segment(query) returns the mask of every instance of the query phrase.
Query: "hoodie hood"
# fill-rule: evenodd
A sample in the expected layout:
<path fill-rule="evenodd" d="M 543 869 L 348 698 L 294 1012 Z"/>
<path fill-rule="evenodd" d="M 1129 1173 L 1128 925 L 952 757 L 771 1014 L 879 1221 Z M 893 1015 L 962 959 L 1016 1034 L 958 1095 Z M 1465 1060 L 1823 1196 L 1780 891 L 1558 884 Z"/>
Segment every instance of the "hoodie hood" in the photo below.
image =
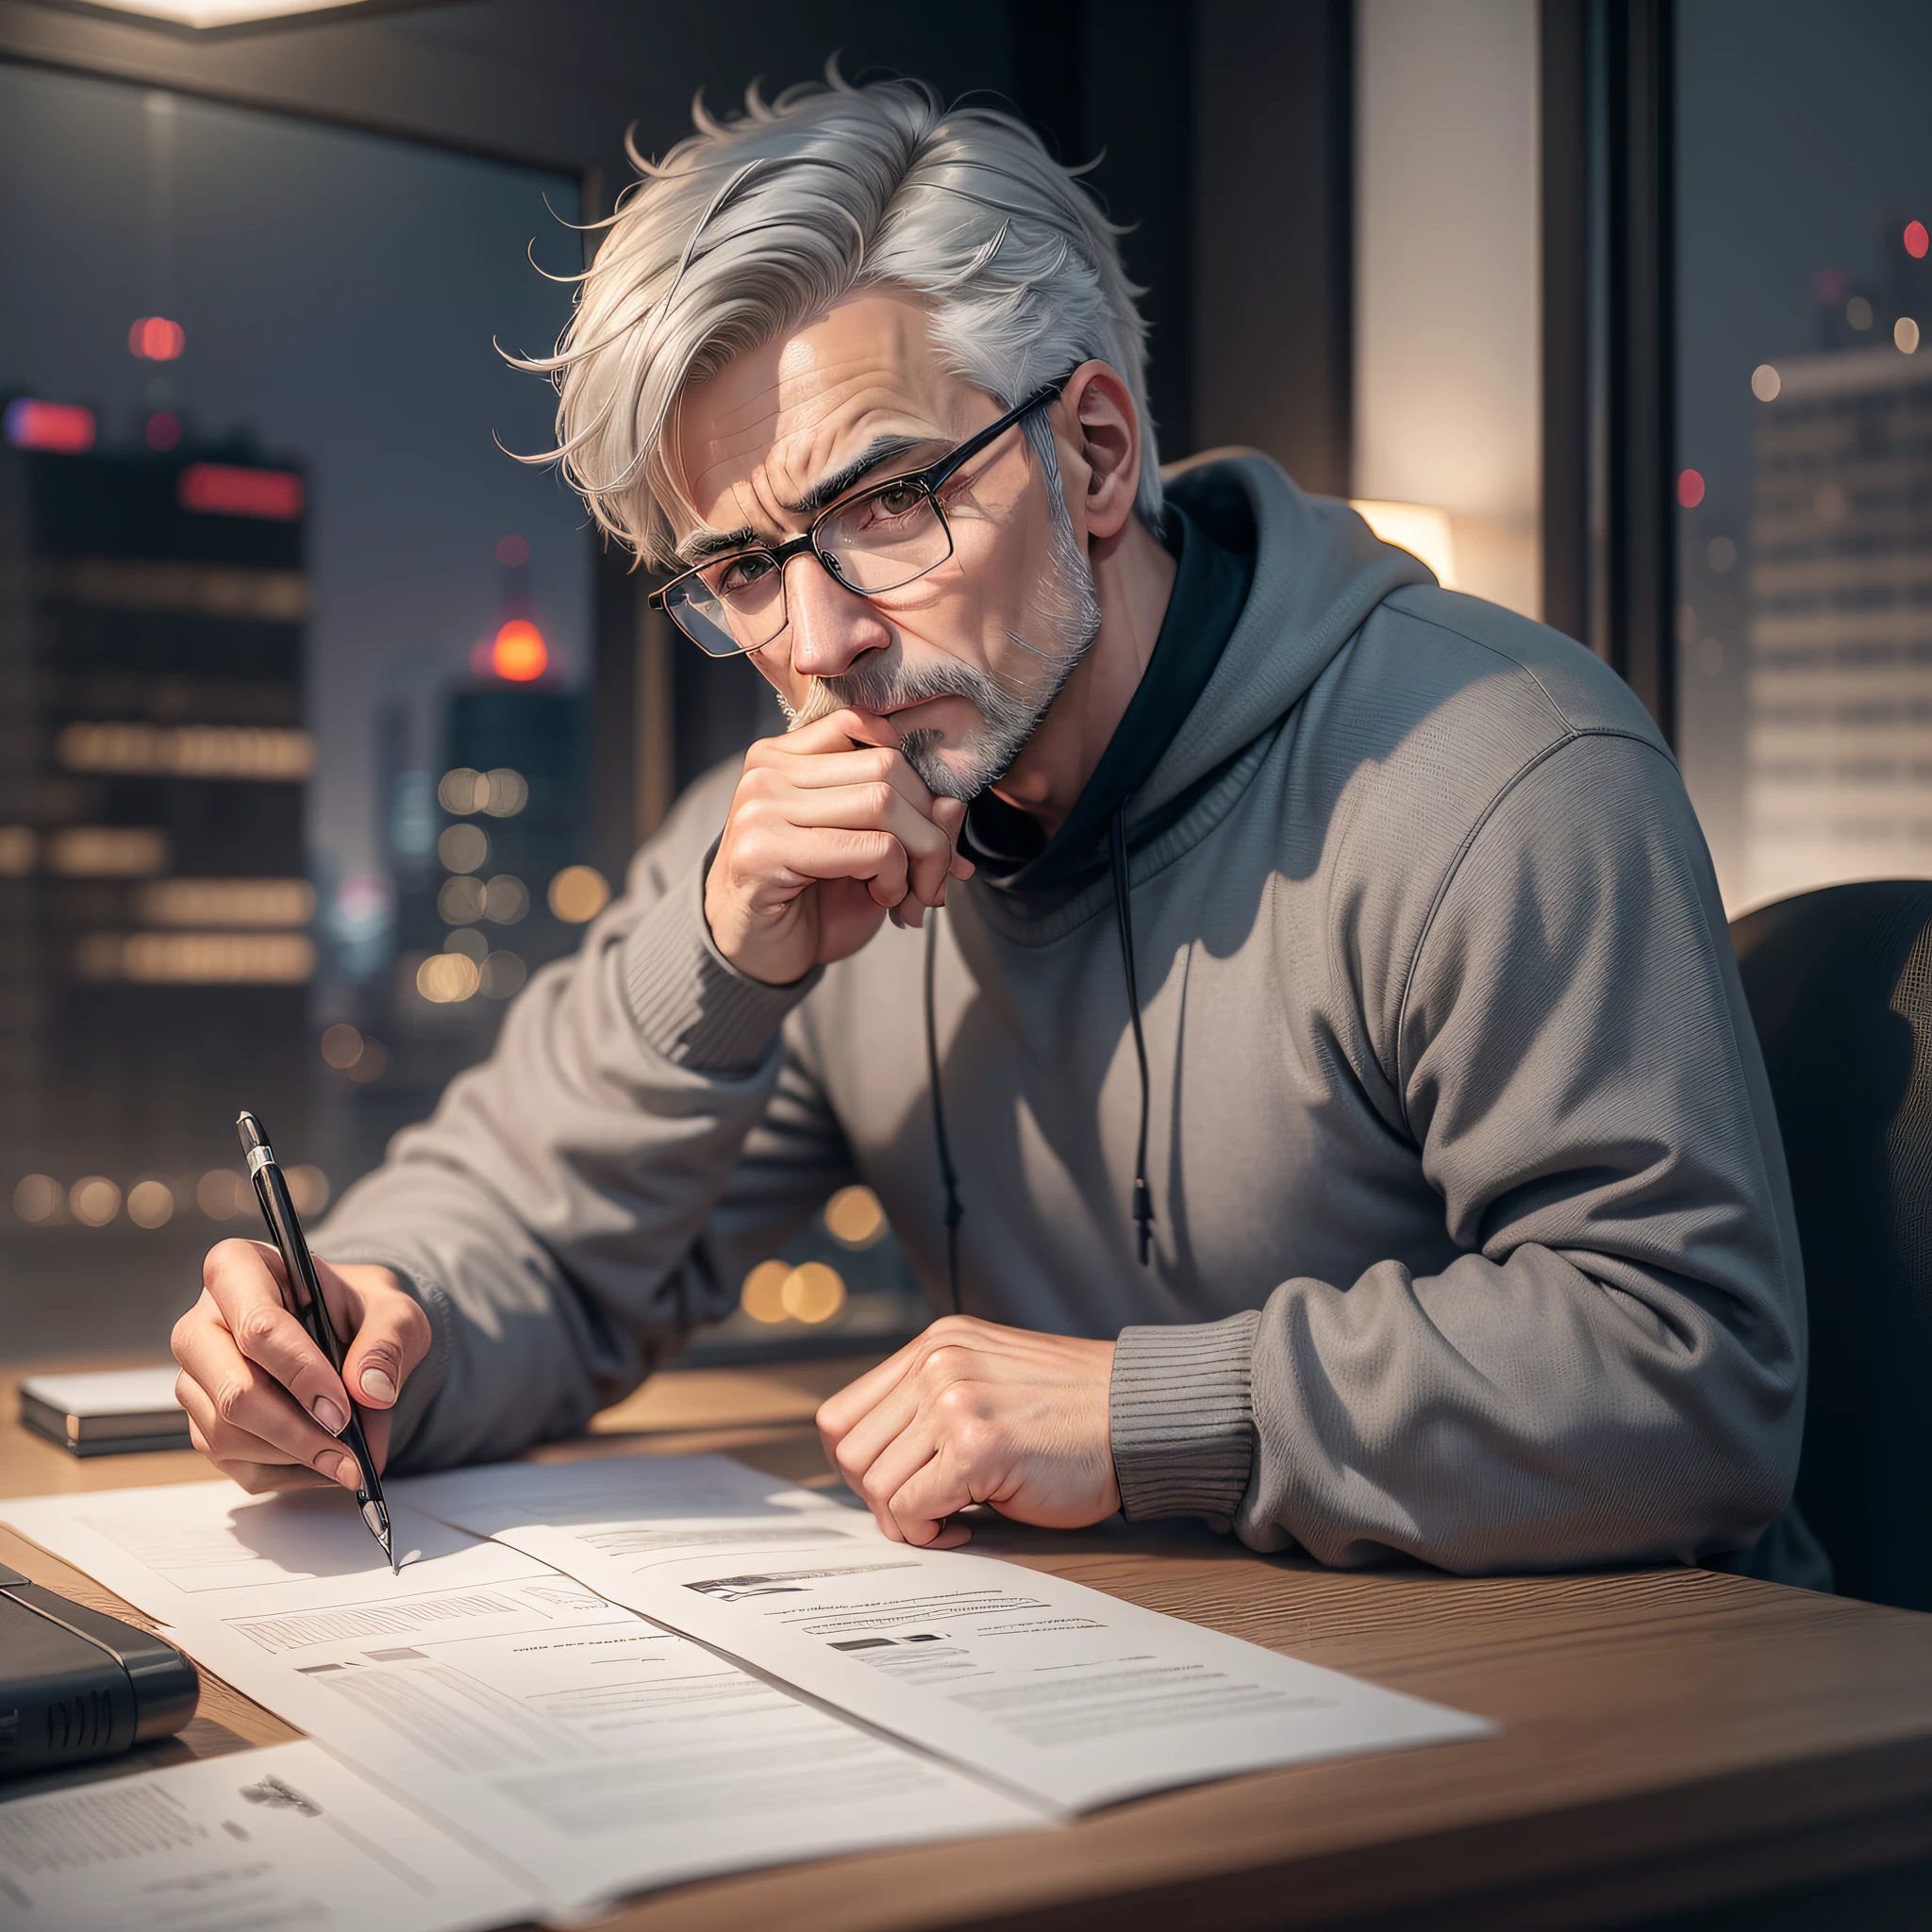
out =
<path fill-rule="evenodd" d="M 1205 454 L 1164 471 L 1167 491 L 1220 544 L 1257 560 L 1250 594 L 1212 675 L 1185 724 L 1130 805 L 1129 823 L 1152 814 L 1227 763 L 1275 724 L 1298 702 L 1376 606 L 1403 585 L 1434 585 L 1434 575 L 1412 554 L 1379 541 L 1347 503 L 1303 492 L 1273 460 L 1256 451 L 1223 450 Z"/>

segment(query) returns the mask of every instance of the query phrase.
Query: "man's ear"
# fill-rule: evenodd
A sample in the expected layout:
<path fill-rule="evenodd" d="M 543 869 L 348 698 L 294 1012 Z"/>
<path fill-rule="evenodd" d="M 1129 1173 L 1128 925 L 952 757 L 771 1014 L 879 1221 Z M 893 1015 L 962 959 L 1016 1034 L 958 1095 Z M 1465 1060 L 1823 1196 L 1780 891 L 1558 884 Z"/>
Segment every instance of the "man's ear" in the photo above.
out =
<path fill-rule="evenodd" d="M 1136 408 L 1124 381 L 1108 364 L 1092 359 L 1076 370 L 1063 392 L 1067 427 L 1085 467 L 1084 521 L 1090 539 L 1104 541 L 1117 535 L 1131 516 L 1140 480 L 1141 436 Z"/>

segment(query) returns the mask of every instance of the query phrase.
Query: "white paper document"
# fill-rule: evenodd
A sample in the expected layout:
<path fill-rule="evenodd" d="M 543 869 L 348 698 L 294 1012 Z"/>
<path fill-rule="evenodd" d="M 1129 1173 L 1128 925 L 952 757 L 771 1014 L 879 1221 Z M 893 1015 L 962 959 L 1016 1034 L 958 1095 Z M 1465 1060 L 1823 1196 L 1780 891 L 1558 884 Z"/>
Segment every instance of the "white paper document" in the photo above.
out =
<path fill-rule="evenodd" d="M 25 1932 L 262 1932 L 270 1927 L 341 1928 L 341 1932 L 457 1932 L 525 1921 L 540 1907 L 457 1839 L 369 1783 L 315 1744 L 303 1741 L 0 1803 L 0 1924 Z"/>
<path fill-rule="evenodd" d="M 846 1711 L 1053 1805 L 1077 1810 L 1169 1787 L 1312 1759 L 1487 1736 L 1493 1724 L 1141 1608 L 1056 1576 L 963 1552 L 925 1552 L 886 1539 L 867 1516 L 718 1457 L 620 1457 L 551 1465 L 515 1464 L 458 1471 L 395 1486 L 412 1506 L 541 1559 L 606 1597 L 709 1643 Z"/>
<path fill-rule="evenodd" d="M 395 1484 L 389 1503 L 402 1573 L 394 1576 L 345 1496 L 319 1490 L 252 1499 L 231 1484 L 212 1483 L 0 1504 L 0 1518 L 156 1618 L 195 1660 L 413 1802 L 451 1822 L 514 1883 L 568 1910 L 683 1879 L 847 1851 L 1039 1826 L 1046 1811 L 788 1693 L 684 1637 L 656 1626 L 525 1553 L 464 1533 L 413 1508 Z"/>

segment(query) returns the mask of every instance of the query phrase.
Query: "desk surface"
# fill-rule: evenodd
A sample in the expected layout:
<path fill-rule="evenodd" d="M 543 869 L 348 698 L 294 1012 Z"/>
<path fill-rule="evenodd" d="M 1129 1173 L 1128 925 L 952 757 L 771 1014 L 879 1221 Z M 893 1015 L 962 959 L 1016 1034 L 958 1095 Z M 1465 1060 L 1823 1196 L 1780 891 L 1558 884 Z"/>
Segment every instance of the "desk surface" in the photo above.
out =
<path fill-rule="evenodd" d="M 634 1932 L 783 1922 L 791 1932 L 879 1932 L 971 1925 L 1465 1926 L 1490 1928 L 1594 1925 L 1932 1858 L 1932 1618 L 1690 1570 L 1465 1580 L 1425 1572 L 1332 1573 L 1295 1558 L 1262 1558 L 1193 1524 L 1050 1534 L 1001 1524 L 981 1532 L 974 1546 L 1308 1659 L 1499 1720 L 1495 1739 L 1267 1773 L 1131 1803 L 1039 1836 L 851 1857 L 677 1888 L 632 1902 L 609 1924 Z M 590 1438 L 539 1452 L 547 1460 L 589 1454 L 722 1451 L 794 1481 L 825 1475 L 810 1417 L 817 1400 L 866 1364 L 853 1361 L 666 1374 L 595 1422 Z M 75 1491 L 194 1479 L 204 1465 L 187 1452 L 76 1460 L 19 1427 L 11 1374 L 0 1374 L 0 1495 Z M 297 1733 L 206 1674 L 200 1713 L 181 1738 L 93 1772 L 92 1776 L 278 1741 Z M 0 1559 L 75 1597 L 142 1621 L 93 1583 L 0 1528 Z"/>

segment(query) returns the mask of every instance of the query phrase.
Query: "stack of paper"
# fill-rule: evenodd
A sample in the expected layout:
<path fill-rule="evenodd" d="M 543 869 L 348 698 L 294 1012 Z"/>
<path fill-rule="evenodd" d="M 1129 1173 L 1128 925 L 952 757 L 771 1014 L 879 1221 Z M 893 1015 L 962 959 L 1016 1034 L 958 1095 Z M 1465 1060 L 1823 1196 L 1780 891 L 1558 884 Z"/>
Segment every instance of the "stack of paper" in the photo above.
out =
<path fill-rule="evenodd" d="M 402 1574 L 392 1576 L 355 1511 L 327 1490 L 250 1499 L 226 1482 L 8 1503 L 4 1519 L 155 1618 L 195 1660 L 408 1799 L 458 1826 L 526 1893 L 573 1910 L 653 1886 L 837 1852 L 1041 1825 L 1041 1809 L 783 1692 L 734 1663 L 607 1600 L 541 1561 L 453 1528 L 412 1508 L 392 1485 L 389 1505 Z"/>
<path fill-rule="evenodd" d="M 540 1902 L 517 1895 L 511 1882 L 433 1821 L 399 1805 L 312 1743 L 296 1742 L 0 1804 L 0 1920 L 19 1932 L 129 1932 L 129 1928 L 341 1928 L 341 1932 L 468 1932 L 533 1914 Z"/>
<path fill-rule="evenodd" d="M 388 1491 L 402 1574 L 392 1576 L 355 1514 L 332 1490 L 252 1499 L 224 1482 L 0 1504 L 1 1519 L 146 1611 L 207 1668 L 297 1725 L 500 1874 L 508 1918 L 542 1907 L 573 1913 L 649 1886 L 838 1852 L 1033 1827 L 1137 1793 L 1269 1766 L 1486 1734 L 1487 1723 L 1304 1663 L 1021 1566 L 890 1541 L 866 1515 L 718 1457 L 616 1457 L 555 1465 L 511 1464 L 396 1483 Z"/>

